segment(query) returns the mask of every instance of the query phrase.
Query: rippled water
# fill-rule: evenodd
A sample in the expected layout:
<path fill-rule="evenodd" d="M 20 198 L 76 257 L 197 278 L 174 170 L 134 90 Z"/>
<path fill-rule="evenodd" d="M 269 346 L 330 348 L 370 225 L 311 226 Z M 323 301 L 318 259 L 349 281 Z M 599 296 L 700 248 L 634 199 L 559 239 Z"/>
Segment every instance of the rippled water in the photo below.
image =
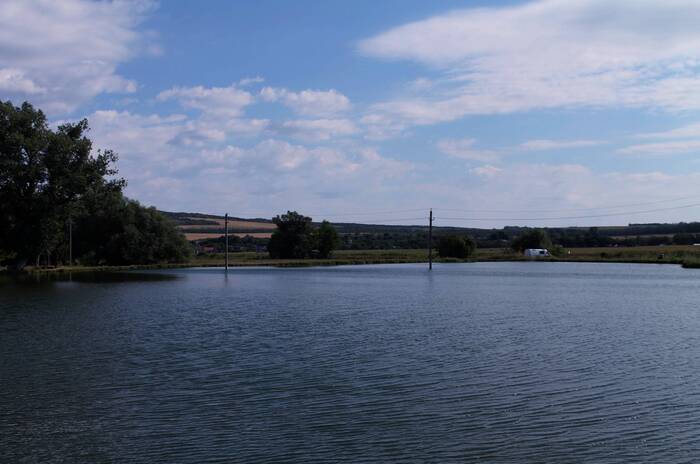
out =
<path fill-rule="evenodd" d="M 5 462 L 591 462 L 699 462 L 700 453 L 700 272 L 671 266 L 543 263 L 438 264 L 430 274 L 422 264 L 301 269 L 234 269 L 225 276 L 221 270 L 178 270 L 117 279 L 46 282 L 0 283 L 0 461 Z"/>

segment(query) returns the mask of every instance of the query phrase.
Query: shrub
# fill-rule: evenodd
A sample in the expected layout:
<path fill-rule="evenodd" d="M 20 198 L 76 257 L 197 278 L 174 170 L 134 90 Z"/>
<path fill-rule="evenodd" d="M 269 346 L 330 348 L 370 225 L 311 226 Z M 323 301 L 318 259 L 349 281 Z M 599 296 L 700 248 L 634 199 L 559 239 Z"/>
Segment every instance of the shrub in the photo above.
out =
<path fill-rule="evenodd" d="M 440 238 L 438 245 L 438 252 L 441 257 L 446 258 L 454 258 L 465 259 L 472 255 L 476 248 L 476 243 L 470 236 L 460 236 L 452 235 Z"/>

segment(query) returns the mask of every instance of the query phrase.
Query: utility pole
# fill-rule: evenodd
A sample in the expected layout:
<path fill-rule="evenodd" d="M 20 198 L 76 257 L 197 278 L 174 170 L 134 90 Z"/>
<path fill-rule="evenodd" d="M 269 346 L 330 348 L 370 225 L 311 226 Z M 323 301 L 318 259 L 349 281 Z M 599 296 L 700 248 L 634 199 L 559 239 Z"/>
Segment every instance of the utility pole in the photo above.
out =
<path fill-rule="evenodd" d="M 69 267 L 71 267 L 73 262 L 73 250 L 72 231 L 72 218 L 73 217 L 69 216 Z"/>
<path fill-rule="evenodd" d="M 429 220 L 429 227 L 428 248 L 429 266 L 429 270 L 432 270 L 432 231 L 433 217 L 432 208 L 430 209 Z"/>
<path fill-rule="evenodd" d="M 228 230 L 228 213 L 226 213 L 225 216 L 225 270 L 228 271 L 229 261 L 229 255 L 228 257 L 229 251 Z"/>

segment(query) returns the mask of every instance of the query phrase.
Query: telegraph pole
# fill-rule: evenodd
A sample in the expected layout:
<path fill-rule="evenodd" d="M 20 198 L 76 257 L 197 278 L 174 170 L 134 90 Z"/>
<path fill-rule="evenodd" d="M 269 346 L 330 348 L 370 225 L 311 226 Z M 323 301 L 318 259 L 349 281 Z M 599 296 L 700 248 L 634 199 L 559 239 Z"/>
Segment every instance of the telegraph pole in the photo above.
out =
<path fill-rule="evenodd" d="M 228 257 L 229 252 L 228 231 L 228 213 L 226 213 L 225 216 L 225 270 L 228 271 L 229 261 L 229 255 Z"/>
<path fill-rule="evenodd" d="M 71 267 L 73 262 L 73 251 L 72 230 L 72 216 L 69 216 L 69 267 Z"/>
<path fill-rule="evenodd" d="M 432 231 L 433 217 L 432 208 L 430 209 L 429 220 L 429 227 L 428 248 L 429 266 L 429 270 L 432 270 Z"/>

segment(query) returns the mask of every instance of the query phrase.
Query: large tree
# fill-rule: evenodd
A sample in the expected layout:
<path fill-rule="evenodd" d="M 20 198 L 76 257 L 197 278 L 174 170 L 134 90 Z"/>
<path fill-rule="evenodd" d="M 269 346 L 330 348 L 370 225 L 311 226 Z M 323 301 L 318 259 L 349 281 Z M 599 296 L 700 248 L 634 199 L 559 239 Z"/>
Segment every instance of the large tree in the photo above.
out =
<path fill-rule="evenodd" d="M 38 261 L 41 254 L 47 255 L 66 248 L 66 230 L 70 220 L 75 224 L 74 232 L 83 239 L 76 243 L 76 257 L 90 257 L 102 264 L 150 262 L 158 258 L 174 260 L 187 253 L 186 246 L 171 224 L 165 224 L 156 211 L 150 211 L 124 198 L 121 193 L 126 181 L 116 177 L 116 154 L 109 150 L 93 153 L 91 140 L 86 136 L 88 129 L 88 120 L 60 125 L 55 131 L 49 128 L 44 113 L 26 102 L 19 108 L 8 102 L 0 102 L 0 255 L 10 258 L 10 268 L 21 269 L 30 260 Z M 128 230 L 142 234 L 138 243 L 148 242 L 149 249 L 175 247 L 178 252 L 149 254 L 129 253 L 122 247 L 119 255 L 100 253 L 98 243 L 108 243 Z M 97 232 L 88 237 L 82 227 L 89 229 L 89 222 Z M 116 215 L 111 217 L 100 213 L 108 210 Z M 96 226 L 97 217 L 101 217 L 102 223 Z M 115 223 L 121 224 L 121 229 L 113 227 Z M 169 241 L 158 244 L 161 239 Z"/>
<path fill-rule="evenodd" d="M 276 216 L 273 220 L 277 227 L 268 244 L 268 250 L 271 257 L 278 259 L 300 259 L 315 256 L 322 258 L 328 258 L 340 242 L 337 232 L 328 221 L 323 221 L 317 229 L 312 228 L 312 218 L 300 214 L 294 211 L 289 211 L 285 214 Z"/>
<path fill-rule="evenodd" d="M 310 256 L 313 248 L 312 225 L 312 219 L 302 215 L 294 211 L 289 211 L 285 214 L 276 216 L 272 219 L 278 229 L 272 234 L 268 247 L 269 254 L 272 258 L 283 259 L 292 259 L 305 258 Z"/>
<path fill-rule="evenodd" d="M 85 134 L 88 129 L 87 121 L 63 124 L 55 132 L 49 128 L 44 114 L 27 103 L 17 108 L 9 102 L 0 102 L 0 219 L 3 225 L 0 229 L 0 248 L 14 255 L 14 265 L 21 268 L 29 258 L 37 258 L 42 253 L 49 253 L 58 245 L 69 217 L 78 213 L 80 199 L 90 191 L 105 190 L 120 192 L 125 182 L 121 179 L 107 179 L 117 173 L 112 166 L 117 156 L 111 151 L 98 152 L 95 156 L 91 156 L 92 144 Z"/>

